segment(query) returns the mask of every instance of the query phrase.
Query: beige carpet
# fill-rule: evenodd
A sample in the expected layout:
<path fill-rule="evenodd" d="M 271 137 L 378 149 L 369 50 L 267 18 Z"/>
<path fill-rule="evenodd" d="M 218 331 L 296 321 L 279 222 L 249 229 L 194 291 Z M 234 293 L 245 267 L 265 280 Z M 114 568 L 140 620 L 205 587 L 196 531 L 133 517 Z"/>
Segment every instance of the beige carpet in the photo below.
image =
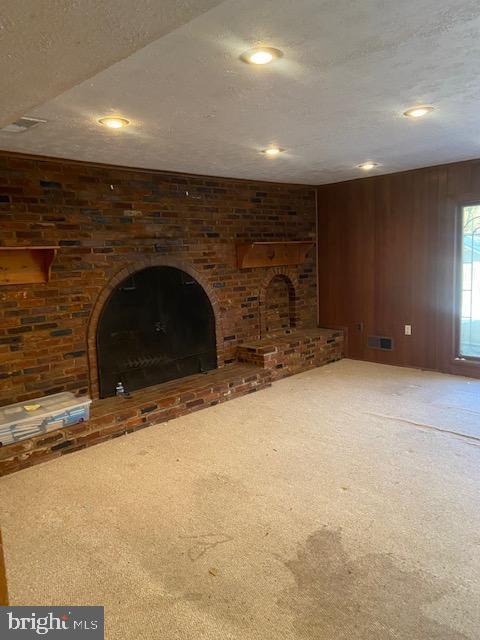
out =
<path fill-rule="evenodd" d="M 230 640 L 308 639 L 343 640 L 478 640 L 480 621 L 480 381 L 346 360 L 275 383 L 272 388 L 27 470 L 0 480 L 0 505 L 10 591 L 12 604 L 98 604 L 106 606 L 107 639 Z"/>

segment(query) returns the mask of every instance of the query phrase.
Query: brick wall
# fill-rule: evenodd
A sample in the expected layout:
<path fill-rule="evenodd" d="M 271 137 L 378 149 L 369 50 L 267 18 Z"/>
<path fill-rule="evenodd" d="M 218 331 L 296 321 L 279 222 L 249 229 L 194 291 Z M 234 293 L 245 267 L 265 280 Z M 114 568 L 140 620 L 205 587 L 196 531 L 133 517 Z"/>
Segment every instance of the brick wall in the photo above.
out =
<path fill-rule="evenodd" d="M 218 326 L 217 336 L 220 364 L 234 360 L 237 345 L 259 337 L 261 321 L 258 304 L 272 274 L 267 268 L 237 270 L 234 242 L 253 240 L 315 240 L 315 191 L 305 186 L 264 183 L 144 171 L 0 153 L 0 245 L 5 246 L 56 245 L 60 247 L 48 284 L 0 286 L 0 405 L 66 390 L 96 393 L 95 385 L 90 388 L 89 358 L 95 360 L 92 328 L 115 277 L 151 263 L 185 265 L 208 291 L 216 310 Z M 293 271 L 291 280 L 295 282 L 295 318 L 300 326 L 314 326 L 316 314 L 315 254 L 312 249 L 305 263 Z"/>

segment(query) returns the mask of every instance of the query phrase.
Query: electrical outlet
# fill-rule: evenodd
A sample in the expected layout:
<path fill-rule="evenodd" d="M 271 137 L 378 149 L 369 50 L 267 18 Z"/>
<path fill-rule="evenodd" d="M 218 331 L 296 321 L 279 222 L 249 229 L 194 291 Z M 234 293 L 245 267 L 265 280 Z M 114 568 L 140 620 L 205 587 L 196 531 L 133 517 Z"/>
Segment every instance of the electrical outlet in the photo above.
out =
<path fill-rule="evenodd" d="M 410 324 L 406 324 L 405 327 L 405 335 L 409 336 L 412 335 L 412 326 Z"/>

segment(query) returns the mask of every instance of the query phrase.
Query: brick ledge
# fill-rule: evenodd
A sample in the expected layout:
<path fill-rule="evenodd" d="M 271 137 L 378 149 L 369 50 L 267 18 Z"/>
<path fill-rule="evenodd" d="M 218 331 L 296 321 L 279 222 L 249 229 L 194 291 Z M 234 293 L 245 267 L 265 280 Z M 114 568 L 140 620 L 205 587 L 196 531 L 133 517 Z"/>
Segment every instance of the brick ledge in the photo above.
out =
<path fill-rule="evenodd" d="M 58 430 L 0 448 L 0 477 L 34 465 L 140 429 L 155 424 L 159 424 L 203 408 L 215 405 L 256 391 L 271 386 L 271 376 L 269 371 L 249 364 L 236 363 L 209 372 L 175 380 L 134 392 L 130 398 L 111 398 L 96 400 L 92 403 L 90 421 Z"/>

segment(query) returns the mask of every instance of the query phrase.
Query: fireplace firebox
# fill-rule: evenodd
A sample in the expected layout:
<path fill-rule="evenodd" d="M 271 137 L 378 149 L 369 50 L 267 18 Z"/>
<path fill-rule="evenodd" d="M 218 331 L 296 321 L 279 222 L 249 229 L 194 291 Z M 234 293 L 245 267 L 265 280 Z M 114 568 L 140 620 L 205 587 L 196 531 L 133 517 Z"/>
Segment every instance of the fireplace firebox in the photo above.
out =
<path fill-rule="evenodd" d="M 107 301 L 100 317 L 97 332 L 97 349 L 100 398 L 114 396 L 116 387 L 120 381 L 127 392 L 216 368 L 217 362 L 214 312 L 207 294 L 198 282 L 188 274 L 174 267 L 159 266 L 146 268 L 135 273 L 118 285 Z"/>

